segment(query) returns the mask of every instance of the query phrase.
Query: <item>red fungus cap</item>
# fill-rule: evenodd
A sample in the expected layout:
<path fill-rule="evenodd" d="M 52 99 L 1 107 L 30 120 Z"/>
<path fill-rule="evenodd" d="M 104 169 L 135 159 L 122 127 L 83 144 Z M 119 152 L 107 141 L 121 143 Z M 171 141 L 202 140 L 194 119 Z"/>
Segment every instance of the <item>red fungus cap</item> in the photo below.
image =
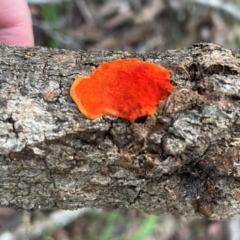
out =
<path fill-rule="evenodd" d="M 156 110 L 159 101 L 165 99 L 175 87 L 170 82 L 170 74 L 167 69 L 159 65 L 142 61 L 132 58 L 120 59 L 103 63 L 88 76 L 84 77 L 78 77 L 73 83 L 70 90 L 70 94 L 72 98 L 77 105 L 79 109 L 87 118 L 94 119 L 104 115 L 110 115 L 123 118 L 130 120 L 134 120 L 140 117 L 153 114 Z"/>

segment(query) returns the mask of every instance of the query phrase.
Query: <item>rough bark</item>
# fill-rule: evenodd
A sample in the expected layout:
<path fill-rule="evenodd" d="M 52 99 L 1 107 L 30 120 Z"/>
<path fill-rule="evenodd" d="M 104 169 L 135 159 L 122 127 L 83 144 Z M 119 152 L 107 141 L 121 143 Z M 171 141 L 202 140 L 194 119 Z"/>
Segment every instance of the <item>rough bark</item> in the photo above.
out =
<path fill-rule="evenodd" d="M 191 47 L 161 53 L 157 52 L 142 54 L 110 51 L 94 52 L 58 50 L 37 47 L 33 48 L 19 48 L 0 45 L 0 205 L 28 210 L 43 209 L 75 209 L 88 206 L 89 207 L 109 209 L 124 208 L 136 208 L 152 214 L 158 214 L 166 212 L 183 215 L 189 218 L 204 216 L 213 219 L 227 218 L 229 216 L 240 212 L 240 55 L 217 45 L 209 44 L 196 44 Z M 170 69 L 172 74 L 171 81 L 177 87 L 165 101 L 161 101 L 156 114 L 133 122 L 108 116 L 93 120 L 86 119 L 78 110 L 69 95 L 69 88 L 76 76 L 89 74 L 93 69 L 103 62 L 126 57 L 136 57 L 143 60 L 160 64 Z"/>

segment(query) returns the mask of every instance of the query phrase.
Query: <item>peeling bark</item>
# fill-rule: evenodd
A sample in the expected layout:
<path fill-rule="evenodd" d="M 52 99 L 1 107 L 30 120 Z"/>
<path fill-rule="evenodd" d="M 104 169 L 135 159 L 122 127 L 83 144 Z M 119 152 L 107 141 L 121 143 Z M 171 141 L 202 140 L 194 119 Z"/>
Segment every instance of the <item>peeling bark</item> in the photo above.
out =
<path fill-rule="evenodd" d="M 76 209 L 82 207 L 91 207 L 108 209 L 123 208 L 136 208 L 152 214 L 158 214 L 166 212 L 183 215 L 189 218 L 204 216 L 214 220 L 240 213 L 240 55 L 217 45 L 200 43 L 188 48 L 179 49 L 162 53 L 156 52 L 143 54 L 107 51 L 95 52 L 56 50 L 37 47 L 33 48 L 19 48 L 0 45 L 0 173 L 1 177 L 0 188 L 0 205 L 28 210 L 45 209 Z M 93 69 L 103 62 L 126 57 L 136 57 L 143 60 L 160 64 L 170 69 L 172 74 L 171 81 L 177 87 L 166 100 L 160 102 L 156 114 L 135 122 L 107 116 L 91 121 L 81 115 L 69 95 L 70 85 L 77 76 L 89 74 Z"/>

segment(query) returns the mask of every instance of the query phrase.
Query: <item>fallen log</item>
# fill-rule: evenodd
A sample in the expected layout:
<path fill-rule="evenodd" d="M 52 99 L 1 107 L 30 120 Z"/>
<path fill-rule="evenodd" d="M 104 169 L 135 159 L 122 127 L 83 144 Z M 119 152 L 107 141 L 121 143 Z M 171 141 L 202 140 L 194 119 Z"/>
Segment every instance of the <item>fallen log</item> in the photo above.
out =
<path fill-rule="evenodd" d="M 108 51 L 72 51 L 37 47 L 31 48 L 23 48 L 0 45 L 0 205 L 28 210 L 45 209 L 73 209 L 88 207 L 109 209 L 124 208 L 136 208 L 151 214 L 160 214 L 166 212 L 183 215 L 189 218 L 203 216 L 213 219 L 226 218 L 240 212 L 240 61 L 239 52 L 233 52 L 218 45 L 201 43 L 186 48 L 167 51 L 163 53 L 155 52 L 143 54 Z M 171 83 L 177 87 L 166 100 L 160 102 L 157 111 L 154 115 L 138 119 L 134 122 L 110 116 L 105 116 L 95 120 L 89 120 L 80 113 L 70 97 L 69 90 L 72 82 L 78 75 L 87 75 L 100 64 L 104 62 L 127 57 L 132 57 L 162 65 L 171 71 Z"/>

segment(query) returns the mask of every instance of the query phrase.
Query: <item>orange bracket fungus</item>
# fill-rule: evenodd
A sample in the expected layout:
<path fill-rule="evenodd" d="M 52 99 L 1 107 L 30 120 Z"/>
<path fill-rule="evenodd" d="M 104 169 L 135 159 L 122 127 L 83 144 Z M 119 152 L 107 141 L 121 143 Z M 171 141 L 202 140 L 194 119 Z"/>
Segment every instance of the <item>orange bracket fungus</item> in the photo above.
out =
<path fill-rule="evenodd" d="M 129 58 L 127 59 L 120 59 L 103 63 L 88 76 L 79 76 L 73 83 L 70 90 L 70 94 L 72 98 L 77 105 L 80 111 L 89 119 L 94 119 L 104 115 L 110 115 L 123 118 L 130 120 L 134 120 L 141 117 L 153 114 L 156 110 L 159 101 L 165 99 L 175 87 L 170 82 L 170 72 L 165 68 L 156 64 L 146 62 L 133 58 Z"/>

